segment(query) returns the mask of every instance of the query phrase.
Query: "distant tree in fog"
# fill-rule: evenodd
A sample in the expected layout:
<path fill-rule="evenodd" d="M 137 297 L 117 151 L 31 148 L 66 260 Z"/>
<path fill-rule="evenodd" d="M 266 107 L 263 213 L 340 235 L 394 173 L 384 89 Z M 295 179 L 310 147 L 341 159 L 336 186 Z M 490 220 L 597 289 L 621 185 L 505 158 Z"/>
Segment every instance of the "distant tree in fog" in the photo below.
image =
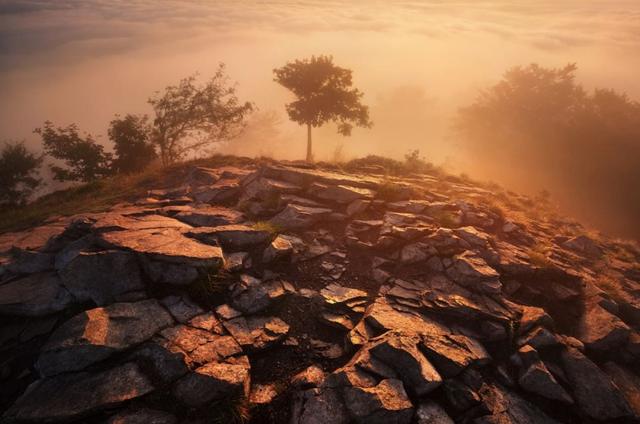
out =
<path fill-rule="evenodd" d="M 32 193 L 40 184 L 41 180 L 38 176 L 38 169 L 42 161 L 42 157 L 28 151 L 23 142 L 18 143 L 5 143 L 0 150 L 0 205 L 17 205 L 24 204 Z"/>
<path fill-rule="evenodd" d="M 335 122 L 338 126 L 338 132 L 346 136 L 350 135 L 354 125 L 361 127 L 371 127 L 372 123 L 369 118 L 369 108 L 360 101 L 363 95 L 358 89 L 352 87 L 352 71 L 335 65 L 331 56 L 313 56 L 309 59 L 297 60 L 288 63 L 283 67 L 274 69 L 275 81 L 291 91 L 296 96 L 296 100 L 286 105 L 286 109 L 290 119 L 299 124 L 307 126 L 307 161 L 313 161 L 311 127 L 319 127 L 328 122 Z"/>
<path fill-rule="evenodd" d="M 108 133 L 110 140 L 114 143 L 115 157 L 112 164 L 114 172 L 127 173 L 138 172 L 142 170 L 152 162 L 157 156 L 154 145 L 150 140 L 151 128 L 148 122 L 148 116 L 139 116 L 128 114 L 123 118 L 117 117 L 110 122 Z"/>
<path fill-rule="evenodd" d="M 550 69 L 533 64 L 528 66 L 512 68 L 505 73 L 501 81 L 480 93 L 472 104 L 459 110 L 456 125 L 460 142 L 473 154 L 474 160 L 496 170 L 520 169 L 523 178 L 536 182 L 542 178 L 555 189 L 560 189 L 568 199 L 585 211 L 599 211 L 600 216 L 640 238 L 640 191 L 638 187 L 640 180 L 640 103 L 630 100 L 626 94 L 600 88 L 590 92 L 575 81 L 576 64 L 571 64 L 559 69 Z"/>
<path fill-rule="evenodd" d="M 158 147 L 163 164 L 167 165 L 181 159 L 189 152 L 196 151 L 214 143 L 229 140 L 240 134 L 244 126 L 246 118 L 254 108 L 252 103 L 238 101 L 235 85 L 230 84 L 223 64 L 220 64 L 214 76 L 203 85 L 198 85 L 195 76 L 182 79 L 176 86 L 168 86 L 163 93 L 158 93 L 148 100 L 155 112 L 153 123 L 152 140 Z"/>
<path fill-rule="evenodd" d="M 33 131 L 41 136 L 45 152 L 53 158 L 63 162 L 65 166 L 49 165 L 57 181 L 71 181 L 90 182 L 106 176 L 112 173 L 111 168 L 112 154 L 104 152 L 103 146 L 95 141 L 90 134 L 80 135 L 77 125 L 73 124 L 66 127 L 55 127 L 52 122 L 46 121 L 42 128 L 38 128 Z"/>

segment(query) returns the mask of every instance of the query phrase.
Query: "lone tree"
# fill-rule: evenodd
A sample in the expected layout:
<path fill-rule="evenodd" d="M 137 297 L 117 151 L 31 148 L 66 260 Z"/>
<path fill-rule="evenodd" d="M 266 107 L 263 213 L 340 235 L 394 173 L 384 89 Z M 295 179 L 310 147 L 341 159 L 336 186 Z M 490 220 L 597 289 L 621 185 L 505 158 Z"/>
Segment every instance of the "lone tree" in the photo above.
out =
<path fill-rule="evenodd" d="M 43 127 L 33 131 L 41 136 L 45 152 L 54 158 L 64 162 L 66 167 L 62 167 L 55 165 L 50 166 L 56 180 L 61 181 L 71 181 L 90 182 L 111 174 L 111 164 L 112 154 L 104 152 L 103 146 L 95 141 L 90 134 L 80 135 L 77 125 L 73 124 L 66 127 L 55 127 L 52 122 L 46 121 Z"/>
<path fill-rule="evenodd" d="M 0 205 L 20 205 L 25 203 L 33 191 L 37 188 L 41 181 L 37 174 L 38 169 L 42 161 L 42 157 L 29 152 L 25 146 L 23 141 L 19 143 L 5 143 L 2 149 L 0 149 Z"/>
<path fill-rule="evenodd" d="M 204 85 L 198 85 L 194 76 L 183 79 L 175 86 L 168 86 L 162 94 L 158 93 L 148 100 L 155 113 L 153 124 L 152 141 L 158 146 L 163 164 L 167 165 L 181 159 L 188 151 L 195 151 L 213 143 L 226 141 L 239 135 L 244 127 L 247 116 L 254 108 L 251 102 L 240 102 L 236 94 L 236 86 L 229 83 L 224 65 L 220 64 L 214 76 Z"/>
<path fill-rule="evenodd" d="M 275 76 L 274 80 L 295 94 L 296 100 L 286 105 L 286 109 L 291 120 L 307 127 L 307 161 L 313 161 L 311 127 L 319 127 L 330 121 L 335 122 L 338 126 L 338 132 L 343 135 L 349 136 L 354 125 L 369 128 L 372 124 L 369 118 L 369 108 L 360 102 L 363 93 L 352 87 L 352 71 L 335 65 L 331 56 L 321 56 L 300 60 L 295 60 L 278 69 L 274 69 Z"/>
<path fill-rule="evenodd" d="M 114 144 L 115 156 L 112 167 L 115 172 L 124 173 L 129 173 L 138 172 L 142 170 L 152 162 L 157 156 L 154 145 L 150 141 L 151 128 L 146 115 L 142 116 L 127 114 L 123 119 L 118 116 L 111 121 L 108 131 L 108 135 L 110 139 Z"/>

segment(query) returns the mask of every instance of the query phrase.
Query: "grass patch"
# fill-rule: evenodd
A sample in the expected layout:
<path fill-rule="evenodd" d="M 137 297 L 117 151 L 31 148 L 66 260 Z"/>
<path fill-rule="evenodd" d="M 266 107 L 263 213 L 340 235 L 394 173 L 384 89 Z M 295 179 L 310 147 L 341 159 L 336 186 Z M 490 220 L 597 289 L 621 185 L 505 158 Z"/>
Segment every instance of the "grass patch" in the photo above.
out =
<path fill-rule="evenodd" d="M 283 228 L 278 225 L 272 223 L 267 221 L 260 221 L 254 224 L 253 224 L 252 228 L 258 231 L 264 231 L 268 232 L 274 236 L 282 232 Z"/>
<path fill-rule="evenodd" d="M 3 208 L 0 212 L 0 232 L 17 231 L 39 225 L 54 216 L 67 216 L 82 213 L 100 212 L 108 209 L 117 203 L 128 201 L 145 196 L 148 190 L 171 186 L 176 186 L 181 184 L 191 166 L 219 167 L 224 166 L 244 166 L 257 163 L 254 159 L 225 155 L 214 155 L 207 158 L 194 160 L 165 167 L 153 166 L 138 174 L 119 175 L 57 191 L 43 196 L 25 206 L 14 208 Z"/>
<path fill-rule="evenodd" d="M 527 251 L 531 264 L 536 266 L 540 268 L 553 268 L 553 263 L 548 257 L 552 249 L 550 246 L 542 245 L 544 244 L 537 243 L 529 249 Z"/>
<path fill-rule="evenodd" d="M 250 418 L 250 406 L 248 400 L 241 396 L 236 396 L 218 401 L 212 404 L 208 415 L 211 417 L 210 424 L 244 424 L 248 422 Z"/>

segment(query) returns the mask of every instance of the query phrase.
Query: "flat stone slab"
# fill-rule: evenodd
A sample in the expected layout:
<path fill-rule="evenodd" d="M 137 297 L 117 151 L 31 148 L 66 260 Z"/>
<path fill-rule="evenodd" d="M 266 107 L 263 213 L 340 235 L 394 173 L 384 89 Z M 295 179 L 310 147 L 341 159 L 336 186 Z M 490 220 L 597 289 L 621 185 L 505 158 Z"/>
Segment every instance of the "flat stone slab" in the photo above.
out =
<path fill-rule="evenodd" d="M 37 367 L 42 375 L 48 376 L 70 371 L 80 370 L 92 364 L 107 358 L 113 354 L 127 349 L 149 339 L 161 329 L 172 324 L 173 320 L 167 311 L 155 300 L 147 300 L 134 303 L 118 303 L 102 308 L 97 308 L 86 311 L 75 316 L 56 329 L 44 347 L 37 363 Z"/>
<path fill-rule="evenodd" d="M 188 211 L 182 211 L 173 216 L 179 220 L 196 227 L 212 227 L 224 225 L 236 224 L 244 220 L 244 216 L 241 212 L 228 208 L 220 206 L 211 206 L 207 207 L 194 208 Z"/>
<path fill-rule="evenodd" d="M 194 238 L 204 243 L 215 245 L 220 244 L 224 249 L 239 250 L 250 248 L 262 244 L 268 243 L 273 236 L 270 232 L 246 225 L 222 225 L 215 227 L 201 227 L 192 229 L 185 232 L 187 236 Z"/>
<path fill-rule="evenodd" d="M 275 317 L 239 317 L 222 323 L 227 330 L 241 346 L 255 351 L 267 348 L 283 340 L 288 333 L 289 329 L 289 325 L 279 318 Z"/>
<path fill-rule="evenodd" d="M 22 232 L 17 232 L 0 234 L 0 254 L 9 252 L 13 247 L 25 250 L 43 250 L 49 241 L 63 232 L 66 227 L 66 223 L 55 223 L 57 224 L 44 225 Z"/>
<path fill-rule="evenodd" d="M 59 312 L 70 306 L 74 300 L 70 293 L 63 287 L 60 278 L 54 273 L 38 273 L 0 285 L 0 315 L 35 316 L 42 316 Z"/>
<path fill-rule="evenodd" d="M 114 231 L 100 234 L 100 240 L 108 246 L 129 250 L 141 254 L 146 255 L 155 260 L 184 264 L 199 267 L 212 267 L 219 268 L 223 266 L 224 260 L 221 248 L 204 244 L 183 235 L 178 229 L 160 229 L 158 230 Z"/>
<path fill-rule="evenodd" d="M 134 363 L 127 363 L 102 372 L 84 372 L 61 375 L 53 378 L 35 381 L 4 415 L 2 419 L 31 422 L 64 422 L 84 417 L 100 410 L 114 407 L 132 399 L 142 396 L 153 391 L 154 387 L 151 382 Z"/>
<path fill-rule="evenodd" d="M 96 231 L 138 230 L 161 229 L 169 229 L 167 228 L 182 229 L 191 228 L 191 226 L 180 221 L 166 216 L 152 214 L 137 216 L 125 216 L 118 213 L 105 213 L 98 216 L 96 220 L 92 225 L 92 229 Z"/>

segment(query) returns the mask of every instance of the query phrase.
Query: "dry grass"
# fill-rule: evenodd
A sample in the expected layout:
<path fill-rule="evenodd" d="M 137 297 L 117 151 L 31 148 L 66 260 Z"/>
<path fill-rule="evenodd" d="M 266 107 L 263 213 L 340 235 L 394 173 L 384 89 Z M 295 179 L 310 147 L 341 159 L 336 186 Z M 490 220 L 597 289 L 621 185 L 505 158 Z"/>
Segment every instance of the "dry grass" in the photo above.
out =
<path fill-rule="evenodd" d="M 187 169 L 191 166 L 206 166 L 213 167 L 220 166 L 239 165 L 243 166 L 256 163 L 254 159 L 223 155 L 215 155 L 208 158 L 194 160 L 177 164 L 167 167 L 153 166 L 138 174 L 112 176 L 101 180 L 80 185 L 48 194 L 25 206 L 16 208 L 7 208 L 0 210 L 0 233 L 21 230 L 43 223 L 48 219 L 55 216 L 67 216 L 82 213 L 105 211 L 115 204 L 144 196 L 148 190 L 179 184 L 186 175 Z"/>

